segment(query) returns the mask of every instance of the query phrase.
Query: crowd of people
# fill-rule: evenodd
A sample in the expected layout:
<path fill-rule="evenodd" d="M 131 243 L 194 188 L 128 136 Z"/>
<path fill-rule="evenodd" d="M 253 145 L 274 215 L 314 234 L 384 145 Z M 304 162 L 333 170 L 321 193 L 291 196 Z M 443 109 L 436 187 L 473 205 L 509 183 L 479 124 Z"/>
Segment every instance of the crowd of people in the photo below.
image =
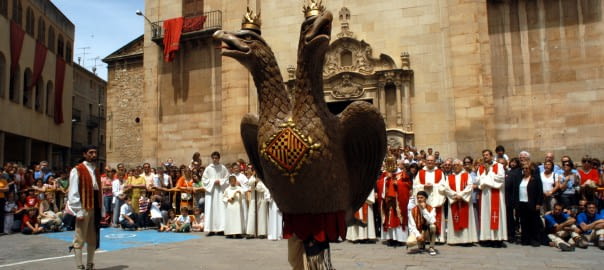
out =
<path fill-rule="evenodd" d="M 349 227 L 347 238 L 355 242 L 374 242 L 379 239 L 384 240 L 390 245 L 406 245 L 410 253 L 427 252 L 431 255 L 436 255 L 435 243 L 466 246 L 478 245 L 489 247 L 502 248 L 511 243 L 536 247 L 544 245 L 558 248 L 563 251 L 574 251 L 575 247 L 586 248 L 591 244 L 604 250 L 604 180 L 601 163 L 598 159 L 585 156 L 577 164 L 568 156 L 563 156 L 557 164 L 553 153 L 547 153 L 542 161 L 534 161 L 527 151 L 520 152 L 517 157 L 508 157 L 503 146 L 496 146 L 495 153 L 487 149 L 476 160 L 472 157 L 442 159 L 437 151 L 418 152 L 411 148 L 391 149 L 385 162 L 383 172 L 376 183 L 374 191 L 355 215 L 356 224 Z"/>
<path fill-rule="evenodd" d="M 552 153 L 547 153 L 543 160 L 534 161 L 528 152 L 522 150 L 517 157 L 508 157 L 503 147 L 499 145 L 494 152 L 485 149 L 477 159 L 471 157 L 442 159 L 439 152 L 428 148 L 426 152 L 407 146 L 399 149 L 390 149 L 381 173 L 366 201 L 355 214 L 353 222 L 348 226 L 347 239 L 355 243 L 374 243 L 381 240 L 392 246 L 406 245 L 410 253 L 426 252 L 432 255 L 439 254 L 434 245 L 438 243 L 467 246 L 505 247 L 507 243 L 537 246 L 546 245 L 567 251 L 594 245 L 604 250 L 604 180 L 601 163 L 598 159 L 587 157 L 576 163 L 568 156 L 563 156 L 558 163 Z M 100 175 L 102 201 L 101 224 L 128 230 L 155 229 L 159 232 L 205 232 L 208 236 L 224 235 L 228 238 L 265 238 L 276 240 L 282 239 L 282 216 L 267 187 L 255 176 L 254 167 L 241 160 L 225 165 L 220 162 L 220 153 L 214 152 L 208 165 L 204 167 L 199 153 L 195 153 L 190 162 L 178 166 L 170 159 L 154 168 L 148 162 L 130 169 L 119 163 L 116 168 L 104 167 Z M 76 214 L 69 208 L 71 168 L 51 171 L 48 162 L 43 161 L 28 168 L 13 162 L 6 162 L 0 172 L 0 232 L 31 234 L 75 229 Z"/>
<path fill-rule="evenodd" d="M 256 237 L 277 240 L 282 239 L 282 215 L 263 183 L 255 177 L 253 166 L 247 164 L 242 160 L 224 165 L 220 163 L 220 153 L 211 153 L 212 161 L 207 167 L 202 166 L 199 152 L 195 153 L 190 163 L 176 166 L 171 158 L 157 167 L 153 167 L 148 163 L 128 169 L 121 163 L 114 168 L 107 166 L 100 175 L 100 181 L 102 197 L 102 212 L 101 225 L 105 227 L 113 226 L 128 230 L 156 229 L 160 232 L 206 232 L 210 235 L 224 235 L 228 238 Z M 1 221 L 0 232 L 7 234 L 18 232 L 29 234 L 74 230 L 76 215 L 69 206 L 70 167 L 63 170 L 50 170 L 47 161 L 43 161 L 28 168 L 13 162 L 7 162 L 0 171 L 0 195 Z"/>

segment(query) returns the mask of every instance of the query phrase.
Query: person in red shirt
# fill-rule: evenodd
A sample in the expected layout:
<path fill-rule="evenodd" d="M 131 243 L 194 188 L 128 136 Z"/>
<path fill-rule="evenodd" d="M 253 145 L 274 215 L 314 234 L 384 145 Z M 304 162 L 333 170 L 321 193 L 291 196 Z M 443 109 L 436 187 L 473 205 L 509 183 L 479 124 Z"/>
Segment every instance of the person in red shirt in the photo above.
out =
<path fill-rule="evenodd" d="M 24 216 L 22 222 L 21 226 L 21 230 L 23 234 L 36 234 L 44 232 L 44 230 L 40 225 L 37 218 L 38 214 L 37 213 L 37 209 L 35 208 L 31 208 L 28 210 L 28 214 Z"/>
<path fill-rule="evenodd" d="M 580 177 L 580 193 L 581 199 L 589 201 L 594 201 L 595 192 L 600 181 L 600 176 L 597 168 L 593 168 L 595 161 L 588 157 L 584 157 L 582 160 L 582 168 L 578 170 Z"/>
<path fill-rule="evenodd" d="M 28 208 L 38 208 L 39 204 L 39 200 L 37 196 L 35 196 L 35 190 L 31 189 L 28 191 L 28 195 L 26 198 L 25 203 L 25 207 Z"/>

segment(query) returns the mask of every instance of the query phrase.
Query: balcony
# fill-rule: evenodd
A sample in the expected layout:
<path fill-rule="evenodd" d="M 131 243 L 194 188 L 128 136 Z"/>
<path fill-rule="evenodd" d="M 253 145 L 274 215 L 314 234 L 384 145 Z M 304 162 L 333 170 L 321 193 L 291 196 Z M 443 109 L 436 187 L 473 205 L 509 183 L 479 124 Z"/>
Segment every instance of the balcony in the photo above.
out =
<path fill-rule="evenodd" d="M 197 18 L 201 17 L 205 17 L 205 20 L 202 25 L 194 26 L 189 29 L 183 26 L 183 31 L 181 35 L 181 41 L 199 38 L 209 37 L 217 30 L 222 29 L 222 13 L 218 10 L 214 10 L 216 11 L 204 12 L 202 16 L 188 17 L 184 17 L 185 21 L 189 20 L 193 21 Z M 164 31 L 163 26 L 163 21 L 159 21 L 151 23 L 151 39 L 156 43 L 161 46 L 163 46 Z"/>
<path fill-rule="evenodd" d="M 87 120 L 86 125 L 89 128 L 94 128 L 98 127 L 100 122 L 100 118 L 97 116 L 90 115 Z"/>

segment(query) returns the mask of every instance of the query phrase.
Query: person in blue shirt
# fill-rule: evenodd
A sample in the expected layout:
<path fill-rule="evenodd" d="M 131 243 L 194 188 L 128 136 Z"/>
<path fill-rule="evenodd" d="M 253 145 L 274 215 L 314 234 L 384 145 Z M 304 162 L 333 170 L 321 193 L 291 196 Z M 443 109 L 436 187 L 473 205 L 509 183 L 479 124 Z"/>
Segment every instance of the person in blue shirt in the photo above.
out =
<path fill-rule="evenodd" d="M 548 237 L 553 245 L 563 251 L 574 251 L 575 245 L 583 248 L 587 248 L 587 244 L 581 238 L 579 233 L 580 231 L 575 224 L 576 220 L 568 214 L 564 212 L 564 208 L 562 204 L 556 203 L 553 208 L 552 211 L 544 216 L 546 223 L 546 232 Z"/>
<path fill-rule="evenodd" d="M 539 172 L 542 173 L 546 170 L 545 169 L 544 165 L 545 161 L 551 161 L 553 164 L 554 162 L 553 172 L 556 173 L 556 172 L 561 170 L 561 167 L 555 164 L 554 161 L 555 158 L 553 153 L 552 152 L 548 152 L 545 156 L 544 161 L 541 165 L 537 166 L 539 167 Z"/>
<path fill-rule="evenodd" d="M 586 205 L 586 211 L 577 215 L 577 224 L 583 233 L 583 238 L 590 242 L 594 242 L 600 249 L 604 249 L 604 217 L 597 213 L 596 203 L 592 202 L 588 202 Z"/>
<path fill-rule="evenodd" d="M 565 163 L 565 162 L 569 162 L 573 164 L 575 164 L 574 163 L 570 157 L 571 156 L 565 155 L 560 159 L 560 161 L 561 166 Z M 562 167 L 560 167 L 558 170 L 554 170 L 554 173 L 556 173 L 556 175 L 560 175 L 564 173 L 564 168 Z M 579 172 L 574 167 L 573 165 L 572 172 L 573 174 L 577 174 Z"/>

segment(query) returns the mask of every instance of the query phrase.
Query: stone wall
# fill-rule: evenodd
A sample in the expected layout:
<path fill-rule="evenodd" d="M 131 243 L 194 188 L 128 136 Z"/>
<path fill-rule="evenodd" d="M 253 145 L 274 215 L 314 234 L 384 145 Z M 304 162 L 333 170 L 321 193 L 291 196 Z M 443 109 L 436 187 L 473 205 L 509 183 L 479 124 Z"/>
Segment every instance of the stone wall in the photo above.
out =
<path fill-rule="evenodd" d="M 412 120 L 416 146 L 424 149 L 430 146 L 440 150 L 442 156 L 452 156 L 470 154 L 491 144 L 485 135 L 490 127 L 485 125 L 484 120 L 490 114 L 487 108 L 491 102 L 483 99 L 484 93 L 489 91 L 489 68 L 485 68 L 483 61 L 488 52 L 483 44 L 488 42 L 486 22 L 486 4 L 482 1 L 458 1 L 438 0 L 404 1 L 395 0 L 379 1 L 352 1 L 335 0 L 326 2 L 326 6 L 334 15 L 332 38 L 341 26 L 337 17 L 340 9 L 345 6 L 350 10 L 351 16 L 349 28 L 359 40 L 363 40 L 372 45 L 374 56 L 383 53 L 394 59 L 399 68 L 401 64 L 399 56 L 404 52 L 408 52 L 414 74 L 413 96 L 411 101 Z M 288 65 L 295 65 L 300 25 L 304 18 L 301 12 L 302 1 L 262 1 L 263 27 L 263 35 L 276 53 L 283 75 Z"/>
<path fill-rule="evenodd" d="M 432 147 L 440 151 L 443 157 L 470 155 L 477 156 L 482 149 L 504 144 L 511 154 L 525 148 L 540 156 L 540 152 L 554 150 L 560 153 L 601 155 L 604 138 L 600 115 L 604 96 L 601 86 L 604 73 L 602 63 L 603 30 L 601 1 L 529 0 L 506 1 L 400 0 L 367 1 L 361 0 L 331 0 L 326 2 L 327 9 L 334 13 L 333 34 L 339 29 L 338 11 L 345 6 L 351 14 L 349 29 L 355 33 L 357 38 L 371 44 L 375 56 L 381 53 L 389 55 L 400 68 L 400 54 L 408 51 L 414 75 L 412 89 L 411 110 L 416 146 L 421 149 Z M 143 91 L 140 96 L 145 106 L 141 108 L 142 146 L 138 162 L 147 161 L 157 163 L 171 157 L 178 163 L 187 163 L 193 152 L 200 151 L 206 164 L 210 151 L 221 151 L 226 162 L 245 156 L 239 133 L 239 122 L 244 113 L 256 111 L 255 90 L 247 70 L 230 58 L 221 57 L 210 38 L 183 44 L 182 56 L 170 64 L 162 61 L 162 47 L 150 39 L 150 25 L 145 23 L 144 55 L 144 84 L 139 82 Z M 287 77 L 286 67 L 296 64 L 298 35 L 303 18 L 301 0 L 269 1 L 228 1 L 210 0 L 204 2 L 204 11 L 221 10 L 223 30 L 239 30 L 246 2 L 262 12 L 262 34 L 275 53 L 283 75 Z M 153 22 L 182 16 L 182 1 L 146 1 L 145 13 Z"/>
<path fill-rule="evenodd" d="M 107 160 L 108 164 L 115 168 L 117 163 L 124 163 L 128 166 L 140 165 L 143 158 L 143 141 L 147 139 L 143 135 L 143 127 L 145 123 L 142 119 L 143 109 L 146 105 L 142 100 L 144 90 L 142 56 L 138 59 L 124 60 L 113 62 L 108 69 L 106 126 L 107 134 L 106 138 Z M 139 120 L 138 124 L 136 121 L 137 117 Z"/>
<path fill-rule="evenodd" d="M 540 0 L 536 1 L 518 0 L 519 1 L 489 2 L 488 7 L 489 30 L 493 79 L 493 91 L 497 142 L 506 146 L 515 153 L 524 149 L 536 154 L 540 161 L 543 152 L 552 151 L 559 157 L 563 154 L 569 154 L 576 161 L 586 154 L 600 158 L 604 152 L 604 117 L 602 108 L 604 104 L 604 25 L 603 18 L 604 8 L 601 1 L 568 1 L 560 0 L 548 1 Z"/>

